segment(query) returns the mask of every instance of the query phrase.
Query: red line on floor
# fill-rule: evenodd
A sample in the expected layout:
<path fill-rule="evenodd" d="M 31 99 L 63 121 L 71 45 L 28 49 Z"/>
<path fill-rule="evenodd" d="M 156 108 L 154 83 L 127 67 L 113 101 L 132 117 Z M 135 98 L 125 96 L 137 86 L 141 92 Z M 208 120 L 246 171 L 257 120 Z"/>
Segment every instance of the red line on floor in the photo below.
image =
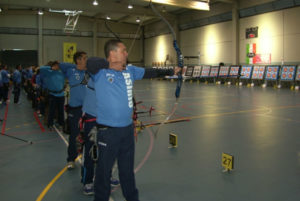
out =
<path fill-rule="evenodd" d="M 6 101 L 6 106 L 5 113 L 2 126 L 2 136 L 5 132 L 6 123 L 8 112 L 8 108 L 9 104 L 8 101 Z M 8 99 L 7 100 L 9 100 L 10 96 L 10 90 L 8 94 Z"/>
<path fill-rule="evenodd" d="M 40 121 L 36 112 L 34 112 L 34 116 L 36 120 L 39 125 L 42 132 L 45 132 L 45 129 Z"/>

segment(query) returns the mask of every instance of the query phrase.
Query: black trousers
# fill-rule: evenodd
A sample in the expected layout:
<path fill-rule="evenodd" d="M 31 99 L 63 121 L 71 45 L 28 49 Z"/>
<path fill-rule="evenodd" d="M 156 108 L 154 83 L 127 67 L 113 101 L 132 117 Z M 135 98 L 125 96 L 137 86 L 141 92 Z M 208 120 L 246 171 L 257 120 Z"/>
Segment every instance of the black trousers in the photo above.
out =
<path fill-rule="evenodd" d="M 21 88 L 21 84 L 19 83 L 14 83 L 14 87 L 13 91 L 14 95 L 14 103 L 18 103 L 19 101 L 20 94 Z"/>
<path fill-rule="evenodd" d="M 62 126 L 64 126 L 64 103 L 65 101 L 64 96 L 59 97 L 51 95 L 49 95 L 49 105 L 48 122 L 48 127 L 51 126 L 53 126 L 53 122 L 55 114 L 56 110 L 57 111 L 58 117 L 58 124 Z"/>
<path fill-rule="evenodd" d="M 79 120 L 82 115 L 82 111 L 81 106 L 77 107 L 73 107 L 69 106 L 68 113 L 68 120 L 70 128 L 69 144 L 68 149 L 68 154 L 67 161 L 74 161 L 78 155 L 76 145 L 76 138 L 79 134 L 80 133 L 79 124 Z"/>
<path fill-rule="evenodd" d="M 110 181 L 112 170 L 115 160 L 119 161 L 118 162 L 119 177 L 122 190 L 124 196 L 127 201 L 139 201 L 138 195 L 138 191 L 136 187 L 134 169 L 134 154 L 135 150 L 134 133 L 134 128 L 132 124 L 125 127 L 118 127 L 99 128 L 97 137 L 98 143 L 98 149 L 99 157 L 97 163 L 96 171 L 96 175 L 94 183 L 94 188 L 95 194 L 94 201 L 108 201 L 111 192 L 111 188 Z"/>
<path fill-rule="evenodd" d="M 8 98 L 9 84 L 10 83 L 3 83 L 3 101 L 6 102 Z"/>

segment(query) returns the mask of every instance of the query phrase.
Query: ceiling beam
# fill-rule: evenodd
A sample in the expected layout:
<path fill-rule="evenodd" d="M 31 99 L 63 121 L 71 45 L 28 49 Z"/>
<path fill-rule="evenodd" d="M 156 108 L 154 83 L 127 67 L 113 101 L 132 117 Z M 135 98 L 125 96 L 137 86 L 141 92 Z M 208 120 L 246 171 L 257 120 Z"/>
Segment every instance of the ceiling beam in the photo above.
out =
<path fill-rule="evenodd" d="M 128 15 L 126 15 L 122 17 L 118 19 L 117 18 L 117 22 L 123 22 L 130 18 L 132 16 Z"/>
<path fill-rule="evenodd" d="M 229 3 L 234 3 L 234 0 L 216 0 L 215 2 Z"/>
<path fill-rule="evenodd" d="M 184 8 L 199 10 L 209 10 L 209 5 L 208 1 L 203 2 L 205 1 L 191 0 L 152 0 L 152 3 L 162 4 L 167 5 L 179 7 Z M 142 0 L 140 1 L 150 2 L 150 0 Z"/>

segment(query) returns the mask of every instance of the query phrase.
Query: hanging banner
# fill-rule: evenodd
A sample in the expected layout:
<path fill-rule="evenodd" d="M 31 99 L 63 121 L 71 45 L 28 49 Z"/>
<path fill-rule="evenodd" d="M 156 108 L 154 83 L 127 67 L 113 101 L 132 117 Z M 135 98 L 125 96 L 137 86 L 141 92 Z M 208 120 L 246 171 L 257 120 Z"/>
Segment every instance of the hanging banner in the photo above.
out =
<path fill-rule="evenodd" d="M 73 63 L 73 56 L 76 51 L 77 45 L 76 43 L 65 43 L 67 42 L 63 43 L 63 60 L 64 62 Z"/>
<path fill-rule="evenodd" d="M 246 63 L 249 64 L 255 64 L 256 62 L 256 43 L 251 43 L 253 44 L 247 44 L 246 49 L 246 54 L 247 52 L 246 59 Z"/>
<path fill-rule="evenodd" d="M 251 43 L 253 44 L 247 44 L 246 47 L 246 63 L 249 64 L 271 64 L 271 54 L 269 53 L 265 54 L 261 54 L 257 53 L 257 50 L 256 43 Z"/>
<path fill-rule="evenodd" d="M 256 64 L 271 64 L 271 54 L 256 54 L 255 58 L 256 58 L 255 60 Z"/>

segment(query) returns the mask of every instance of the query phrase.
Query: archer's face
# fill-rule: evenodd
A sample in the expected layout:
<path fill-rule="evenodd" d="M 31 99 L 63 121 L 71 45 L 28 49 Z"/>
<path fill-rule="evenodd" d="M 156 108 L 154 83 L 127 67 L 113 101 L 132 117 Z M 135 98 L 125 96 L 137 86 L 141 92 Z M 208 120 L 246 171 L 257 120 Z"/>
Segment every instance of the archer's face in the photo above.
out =
<path fill-rule="evenodd" d="M 51 67 L 53 71 L 54 70 L 59 70 L 60 69 L 58 64 L 56 64 Z"/>
<path fill-rule="evenodd" d="M 121 64 L 122 66 L 126 66 L 128 54 L 126 47 L 123 43 L 118 43 L 118 45 L 117 49 L 113 51 L 114 59 L 115 57 L 115 62 L 117 62 Z"/>
<path fill-rule="evenodd" d="M 86 54 L 84 54 L 79 58 L 78 58 L 76 62 L 77 62 L 77 65 L 82 67 L 85 68 L 86 67 L 87 59 L 88 58 Z"/>

